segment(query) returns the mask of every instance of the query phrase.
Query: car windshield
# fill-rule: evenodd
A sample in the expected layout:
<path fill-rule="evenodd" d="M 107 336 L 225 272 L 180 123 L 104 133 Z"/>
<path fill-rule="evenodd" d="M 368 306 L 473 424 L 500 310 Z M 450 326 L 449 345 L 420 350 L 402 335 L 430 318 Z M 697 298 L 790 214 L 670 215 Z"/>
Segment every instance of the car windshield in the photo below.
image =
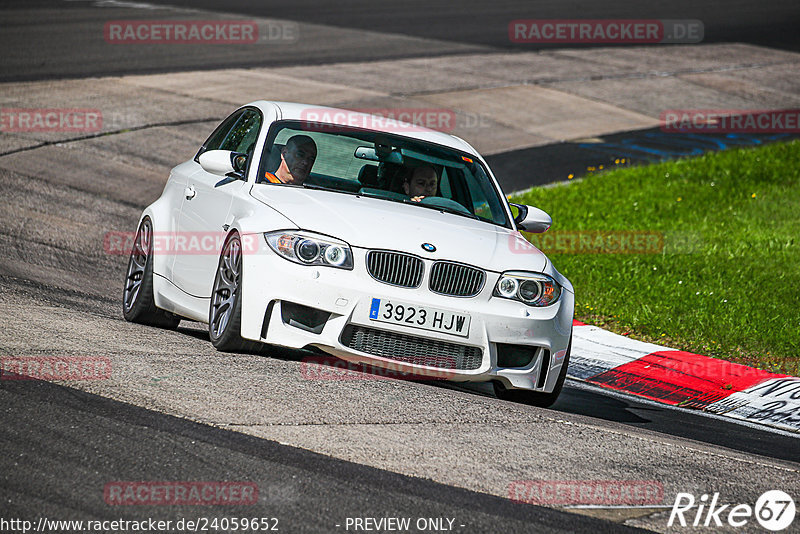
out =
<path fill-rule="evenodd" d="M 259 183 L 273 185 L 283 183 L 330 190 L 343 193 L 356 194 L 433 209 L 477 219 L 508 227 L 509 223 L 501 195 L 494 186 L 485 168 L 468 154 L 446 147 L 397 135 L 321 124 L 310 125 L 294 121 L 281 121 L 272 125 L 259 167 Z"/>

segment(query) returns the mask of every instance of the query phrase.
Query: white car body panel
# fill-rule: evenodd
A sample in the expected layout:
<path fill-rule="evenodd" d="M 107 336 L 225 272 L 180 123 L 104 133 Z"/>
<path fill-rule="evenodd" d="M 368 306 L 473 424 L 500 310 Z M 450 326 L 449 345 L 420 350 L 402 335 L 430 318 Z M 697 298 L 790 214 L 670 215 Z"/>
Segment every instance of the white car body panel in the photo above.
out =
<path fill-rule="evenodd" d="M 190 200 L 184 198 L 176 226 L 176 232 L 187 237 L 212 231 L 224 233 L 224 225 L 229 223 L 228 216 L 235 192 L 247 185 L 243 182 L 235 180 L 223 185 L 215 185 L 225 180 L 200 169 L 188 178 L 187 189 L 195 196 Z M 210 298 L 213 284 L 213 275 L 210 279 L 207 273 L 214 273 L 218 258 L 208 254 L 176 254 L 173 266 L 173 282 L 178 288 L 192 296 Z"/>
<path fill-rule="evenodd" d="M 524 251 L 510 252 L 520 235 L 516 231 L 449 213 L 372 198 L 331 192 L 279 187 L 257 186 L 252 189 L 252 196 L 268 205 L 279 206 L 282 213 L 300 228 L 336 237 L 345 241 L 352 246 L 373 249 L 388 249 L 404 251 L 417 255 L 423 254 L 433 259 L 449 259 L 491 270 L 509 269 L 506 255 L 513 254 L 518 270 L 524 263 L 524 269 L 541 272 L 546 262 L 544 254 L 530 246 Z M 438 249 L 432 253 L 424 253 L 421 248 L 423 242 L 433 243 Z M 470 237 L 467 245 L 462 239 L 468 233 Z"/>
<path fill-rule="evenodd" d="M 348 324 L 483 349 L 482 363 L 477 369 L 448 371 L 453 381 L 499 380 L 510 387 L 552 392 L 571 336 L 574 301 L 572 285 L 555 270 L 544 254 L 524 239 L 517 230 L 432 209 L 350 194 L 269 184 L 256 184 L 256 175 L 270 124 L 279 119 L 300 120 L 307 109 L 321 110 L 319 106 L 259 101 L 242 107 L 258 108 L 265 117 L 245 180 L 227 180 L 204 171 L 194 159 L 174 167 L 161 197 L 143 211 L 142 218 L 149 216 L 157 233 L 198 232 L 234 232 L 257 239 L 257 250 L 243 255 L 241 337 L 288 347 L 316 347 L 342 359 L 411 372 L 435 369 L 360 352 L 342 344 L 342 332 Z M 169 252 L 155 255 L 153 288 L 156 306 L 191 320 L 207 322 L 213 282 L 219 257 L 211 254 L 177 254 Z M 326 235 L 348 242 L 353 252 L 354 270 L 302 265 L 286 260 L 267 246 L 263 232 L 300 229 Z M 469 336 L 461 337 L 370 320 L 369 307 L 372 298 L 387 298 L 471 315 Z M 557 280 L 563 288 L 560 300 L 551 305 L 537 308 L 491 295 L 502 272 L 511 270 L 545 273 Z M 366 269 L 366 251 L 375 249 L 400 251 L 422 258 L 426 269 L 422 283 L 418 288 L 395 287 L 375 280 Z M 435 260 L 447 260 L 485 269 L 486 282 L 478 295 L 470 298 L 439 295 L 427 289 L 431 266 Z M 525 368 L 497 368 L 496 343 L 527 345 L 550 352 L 548 369 L 540 369 L 543 359 L 537 357 Z M 281 318 L 283 301 L 310 307 L 332 314 L 320 333 L 312 333 L 288 324 Z M 466 152 L 488 167 L 482 157 L 467 143 L 448 134 L 416 127 L 405 136 Z M 437 250 L 428 253 L 421 248 L 422 243 L 432 243 Z M 194 187 L 194 198 L 185 198 L 189 187 Z M 503 195 L 494 177 L 489 174 L 496 190 Z M 509 219 L 513 219 L 509 206 L 503 203 Z M 538 380 L 542 372 L 546 373 L 546 383 Z"/>

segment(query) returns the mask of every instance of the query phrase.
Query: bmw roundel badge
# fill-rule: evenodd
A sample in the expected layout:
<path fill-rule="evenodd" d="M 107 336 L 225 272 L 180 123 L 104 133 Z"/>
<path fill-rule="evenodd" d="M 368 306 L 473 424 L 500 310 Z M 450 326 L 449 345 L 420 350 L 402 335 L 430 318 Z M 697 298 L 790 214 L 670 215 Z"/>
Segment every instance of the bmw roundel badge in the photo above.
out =
<path fill-rule="evenodd" d="M 421 246 L 425 251 L 430 252 L 434 252 L 436 251 L 436 247 L 432 244 L 428 243 L 423 243 Z"/>

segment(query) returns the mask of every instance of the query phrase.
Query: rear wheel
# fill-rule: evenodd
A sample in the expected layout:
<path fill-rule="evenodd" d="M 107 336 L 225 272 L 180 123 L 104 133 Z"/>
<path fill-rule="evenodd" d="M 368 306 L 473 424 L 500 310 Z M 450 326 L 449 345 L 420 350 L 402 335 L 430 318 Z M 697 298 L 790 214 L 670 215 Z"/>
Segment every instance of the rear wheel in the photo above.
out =
<path fill-rule="evenodd" d="M 554 390 L 550 393 L 544 393 L 520 389 L 508 389 L 499 382 L 494 382 L 493 385 L 496 396 L 501 399 L 541 407 L 548 407 L 555 403 L 562 390 L 566 375 L 571 352 L 571 346 L 572 338 L 571 336 L 568 346 L 558 377 Z"/>
<path fill-rule="evenodd" d="M 179 317 L 156 307 L 153 292 L 153 227 L 149 218 L 144 218 L 137 231 L 132 248 L 127 270 L 123 295 L 123 315 L 127 321 L 173 329 L 177 327 L 180 321 Z"/>
<path fill-rule="evenodd" d="M 237 233 L 233 233 L 226 241 L 221 254 L 216 273 L 211 298 L 209 314 L 209 335 L 212 343 L 217 350 L 225 352 L 256 351 L 261 346 L 259 342 L 244 340 L 241 336 L 241 292 L 242 270 L 242 250 L 241 241 Z"/>

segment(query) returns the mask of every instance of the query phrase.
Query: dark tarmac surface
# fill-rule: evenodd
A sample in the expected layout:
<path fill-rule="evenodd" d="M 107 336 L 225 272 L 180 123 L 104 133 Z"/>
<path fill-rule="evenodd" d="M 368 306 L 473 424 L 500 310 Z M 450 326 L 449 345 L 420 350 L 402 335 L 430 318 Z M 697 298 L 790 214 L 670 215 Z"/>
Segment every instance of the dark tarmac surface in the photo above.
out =
<path fill-rule="evenodd" d="M 10 324 L 0 342 L 0 354 L 61 354 L 108 354 L 120 370 L 102 396 L 70 387 L 34 381 L 0 380 L 0 514 L 3 518 L 112 519 L 118 518 L 277 517 L 282 532 L 331 532 L 348 517 L 451 517 L 462 532 L 621 532 L 625 525 L 524 504 L 480 492 L 350 462 L 251 435 L 198 423 L 198 403 L 221 424 L 261 425 L 268 432 L 308 432 L 308 442 L 323 448 L 328 428 L 342 435 L 354 431 L 356 444 L 380 448 L 382 431 L 398 439 L 389 443 L 403 453 L 405 424 L 422 451 L 414 464 L 429 461 L 458 466 L 476 484 L 486 475 L 457 457 L 498 457 L 489 447 L 465 451 L 453 446 L 452 457 L 431 460 L 452 427 L 464 443 L 481 430 L 512 449 L 504 481 L 526 471 L 545 470 L 550 478 L 624 477 L 624 469 L 638 469 L 642 476 L 689 484 L 696 480 L 744 500 L 742 487 L 767 483 L 786 490 L 797 482 L 798 438 L 616 396 L 569 383 L 551 411 L 516 405 L 462 389 L 429 385 L 355 382 L 328 389 L 299 379 L 297 353 L 250 356 L 231 361 L 209 349 L 206 335 L 191 327 L 170 333 L 123 323 L 118 302 L 125 259 L 102 254 L 97 247 L 105 230 L 133 231 L 137 215 L 164 183 L 156 179 L 144 186 L 108 172 L 106 185 L 67 161 L 61 175 L 26 176 L 2 170 L 0 184 L 11 193 L 0 208 L 0 242 L 5 253 L 0 263 L 0 303 Z M 701 19 L 705 24 L 705 42 L 741 42 L 800 51 L 800 9 L 795 1 L 760 3 L 740 1 L 699 5 L 694 2 L 615 2 L 569 12 L 558 2 L 378 3 L 359 0 L 340 3 L 227 1 L 223 4 L 180 0 L 162 2 L 251 17 L 257 16 L 298 21 L 302 37 L 295 45 L 181 47 L 108 45 L 103 39 L 103 24 L 115 19 L 202 18 L 182 11 L 138 8 L 124 3 L 33 1 L 4 1 L 0 15 L 0 81 L 40 80 L 188 70 L 326 63 L 486 52 L 531 51 L 532 47 L 508 43 L 507 24 L 514 18 L 648 18 Z M 565 143 L 500 154 L 487 158 L 508 192 L 555 180 L 626 153 L 635 164 L 652 158 L 631 146 L 655 146 L 647 131 L 621 133 L 593 143 Z M 102 500 L 105 483 L 126 480 L 247 480 L 259 484 L 259 503 L 249 507 L 111 507 Z M 730 466 L 769 476 L 743 484 Z M 153 393 L 151 380 L 162 373 L 164 389 Z M 149 153 L 129 141 L 125 147 L 140 155 Z M 369 448 L 351 453 L 368 463 Z M 559 448 L 543 452 L 537 447 L 550 443 Z M 532 173 L 530 161 L 541 162 L 540 170 Z M 255 395 L 262 386 L 275 396 Z M 69 145 L 79 154 L 80 141 Z"/>
<path fill-rule="evenodd" d="M 573 6 L 554 0 L 532 2 L 521 0 L 497 3 L 472 0 L 455 4 L 448 1 L 375 2 L 368 0 L 350 0 L 332 3 L 307 0 L 293 2 L 233 0 L 222 2 L 206 0 L 155 0 L 151 2 L 105 2 L 93 0 L 12 0 L 3 2 L 0 20 L 0 82 L 243 67 L 282 66 L 449 55 L 472 52 L 501 52 L 591 46 L 583 44 L 534 45 L 510 43 L 507 24 L 516 19 L 696 19 L 704 22 L 704 43 L 738 42 L 795 51 L 800 50 L 800 7 L 795 0 L 703 2 L 689 0 L 646 2 L 622 0 Z M 275 45 L 123 45 L 104 42 L 104 23 L 115 20 L 169 19 L 176 20 L 215 18 L 219 14 L 287 20 L 299 23 L 297 40 Z M 155 6 L 180 6 L 201 11 L 151 9 Z"/>

